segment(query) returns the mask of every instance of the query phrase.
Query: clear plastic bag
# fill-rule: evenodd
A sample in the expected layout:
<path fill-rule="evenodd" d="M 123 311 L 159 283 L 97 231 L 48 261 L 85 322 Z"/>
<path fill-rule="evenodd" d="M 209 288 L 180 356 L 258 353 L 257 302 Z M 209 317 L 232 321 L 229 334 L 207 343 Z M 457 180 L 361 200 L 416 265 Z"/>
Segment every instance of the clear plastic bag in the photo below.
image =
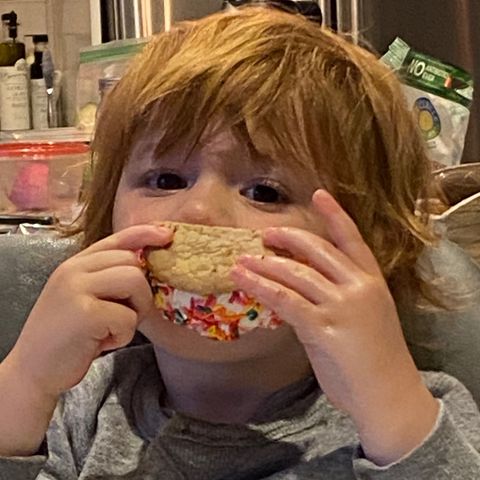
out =
<path fill-rule="evenodd" d="M 470 163 L 441 169 L 434 172 L 434 180 L 439 187 L 449 207 L 453 206 L 465 199 L 475 194 L 480 192 L 480 163 Z"/>
<path fill-rule="evenodd" d="M 121 78 L 132 58 L 143 49 L 147 41 L 146 39 L 129 39 L 125 40 L 114 41 L 84 49 L 80 52 L 80 63 L 77 81 L 77 119 L 76 124 L 79 129 L 86 131 L 93 131 L 97 108 L 101 100 L 101 93 L 100 82 L 104 84 L 108 80 L 110 84 Z"/>
<path fill-rule="evenodd" d="M 451 241 L 461 246 L 480 265 L 480 163 L 470 163 L 441 169 L 434 172 L 433 176 L 443 208 L 439 209 L 437 214 L 431 217 L 436 229 Z"/>

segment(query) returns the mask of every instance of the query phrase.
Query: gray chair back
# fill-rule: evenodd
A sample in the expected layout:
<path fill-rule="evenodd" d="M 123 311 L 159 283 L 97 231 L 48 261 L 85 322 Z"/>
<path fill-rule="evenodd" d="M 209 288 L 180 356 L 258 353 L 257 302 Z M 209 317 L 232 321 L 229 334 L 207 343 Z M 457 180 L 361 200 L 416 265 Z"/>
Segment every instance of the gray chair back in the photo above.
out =
<path fill-rule="evenodd" d="M 78 250 L 77 241 L 73 238 L 51 238 L 40 235 L 27 236 L 23 235 L 0 235 L 0 361 L 4 358 L 13 346 L 29 313 L 49 276 L 59 264 Z"/>

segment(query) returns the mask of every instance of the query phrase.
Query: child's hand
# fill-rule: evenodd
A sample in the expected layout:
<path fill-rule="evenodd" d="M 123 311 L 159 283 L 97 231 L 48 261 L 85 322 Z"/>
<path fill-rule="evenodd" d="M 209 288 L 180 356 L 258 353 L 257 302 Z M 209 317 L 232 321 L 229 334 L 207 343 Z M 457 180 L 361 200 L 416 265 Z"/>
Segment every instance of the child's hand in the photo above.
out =
<path fill-rule="evenodd" d="M 316 376 L 324 392 L 335 405 L 349 413 L 356 424 L 365 453 L 380 464 L 396 460 L 418 446 L 433 428 L 438 413 L 438 404 L 423 384 L 406 345 L 392 297 L 374 256 L 363 240 L 355 224 L 327 192 L 317 191 L 312 200 L 324 222 L 331 242 L 305 231 L 292 228 L 274 228 L 266 230 L 264 237 L 266 245 L 290 252 L 294 259 L 271 256 L 242 258 L 233 273 L 237 285 L 271 309 L 292 326 L 304 346 Z"/>
<path fill-rule="evenodd" d="M 171 230 L 151 225 L 143 225 L 128 228 L 99 241 L 66 261 L 52 274 L 31 312 L 16 344 L 7 358 L 9 367 L 14 368 L 18 377 L 46 396 L 54 397 L 74 386 L 82 380 L 94 359 L 104 351 L 124 346 L 132 340 L 138 324 L 154 309 L 151 290 L 143 272 L 136 251 L 147 246 L 164 246 L 172 240 Z"/>

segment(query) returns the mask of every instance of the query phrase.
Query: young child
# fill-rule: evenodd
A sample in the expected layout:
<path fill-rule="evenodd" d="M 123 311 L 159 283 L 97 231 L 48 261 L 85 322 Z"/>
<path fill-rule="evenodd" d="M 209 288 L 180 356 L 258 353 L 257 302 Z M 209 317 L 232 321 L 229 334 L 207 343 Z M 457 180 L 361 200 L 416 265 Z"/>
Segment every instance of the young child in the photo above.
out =
<path fill-rule="evenodd" d="M 0 478 L 17 479 L 289 479 L 462 480 L 480 478 L 480 415 L 470 395 L 460 383 L 443 373 L 418 373 L 401 332 L 391 291 L 428 288 L 414 275 L 414 264 L 424 245 L 434 240 L 424 219 L 413 214 L 417 198 L 428 193 L 429 163 L 394 76 L 369 53 L 301 17 L 267 8 L 249 7 L 230 14 L 220 13 L 156 36 L 103 104 L 94 143 L 95 173 L 82 228 L 86 248 L 60 266 L 46 284 L 13 350 L 0 366 Z M 171 242 L 173 233 L 158 224 L 166 220 L 200 224 L 263 229 L 264 244 L 290 253 L 287 257 L 241 258 L 231 275 L 237 286 L 277 312 L 286 324 L 275 331 L 258 329 L 233 342 L 215 342 L 165 320 L 153 306 L 152 294 L 135 252 L 147 246 L 161 247 Z M 126 348 L 98 358 L 103 352 L 128 345 L 138 328 L 152 344 Z"/>

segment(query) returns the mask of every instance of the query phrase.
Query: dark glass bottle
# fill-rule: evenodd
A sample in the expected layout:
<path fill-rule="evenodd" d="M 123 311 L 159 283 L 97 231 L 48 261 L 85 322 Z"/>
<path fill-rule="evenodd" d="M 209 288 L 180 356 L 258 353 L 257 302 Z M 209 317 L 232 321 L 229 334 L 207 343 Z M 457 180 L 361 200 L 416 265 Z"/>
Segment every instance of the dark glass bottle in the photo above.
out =
<path fill-rule="evenodd" d="M 0 44 L 0 66 L 14 66 L 19 59 L 25 59 L 25 45 L 17 40 L 18 32 L 17 14 L 13 10 L 12 12 L 1 15 L 2 25 L 2 41 Z"/>
<path fill-rule="evenodd" d="M 48 35 L 33 35 L 34 53 L 34 61 L 30 67 L 30 77 L 32 80 L 37 79 L 43 79 L 43 72 L 42 68 L 43 56 L 44 51 L 48 48 Z"/>
<path fill-rule="evenodd" d="M 31 108 L 31 116 L 33 129 L 45 129 L 49 127 L 48 116 L 48 98 L 46 85 L 43 72 L 43 64 L 44 54 L 48 49 L 48 35 L 33 35 L 34 53 L 34 61 L 30 67 L 30 86 Z"/>

